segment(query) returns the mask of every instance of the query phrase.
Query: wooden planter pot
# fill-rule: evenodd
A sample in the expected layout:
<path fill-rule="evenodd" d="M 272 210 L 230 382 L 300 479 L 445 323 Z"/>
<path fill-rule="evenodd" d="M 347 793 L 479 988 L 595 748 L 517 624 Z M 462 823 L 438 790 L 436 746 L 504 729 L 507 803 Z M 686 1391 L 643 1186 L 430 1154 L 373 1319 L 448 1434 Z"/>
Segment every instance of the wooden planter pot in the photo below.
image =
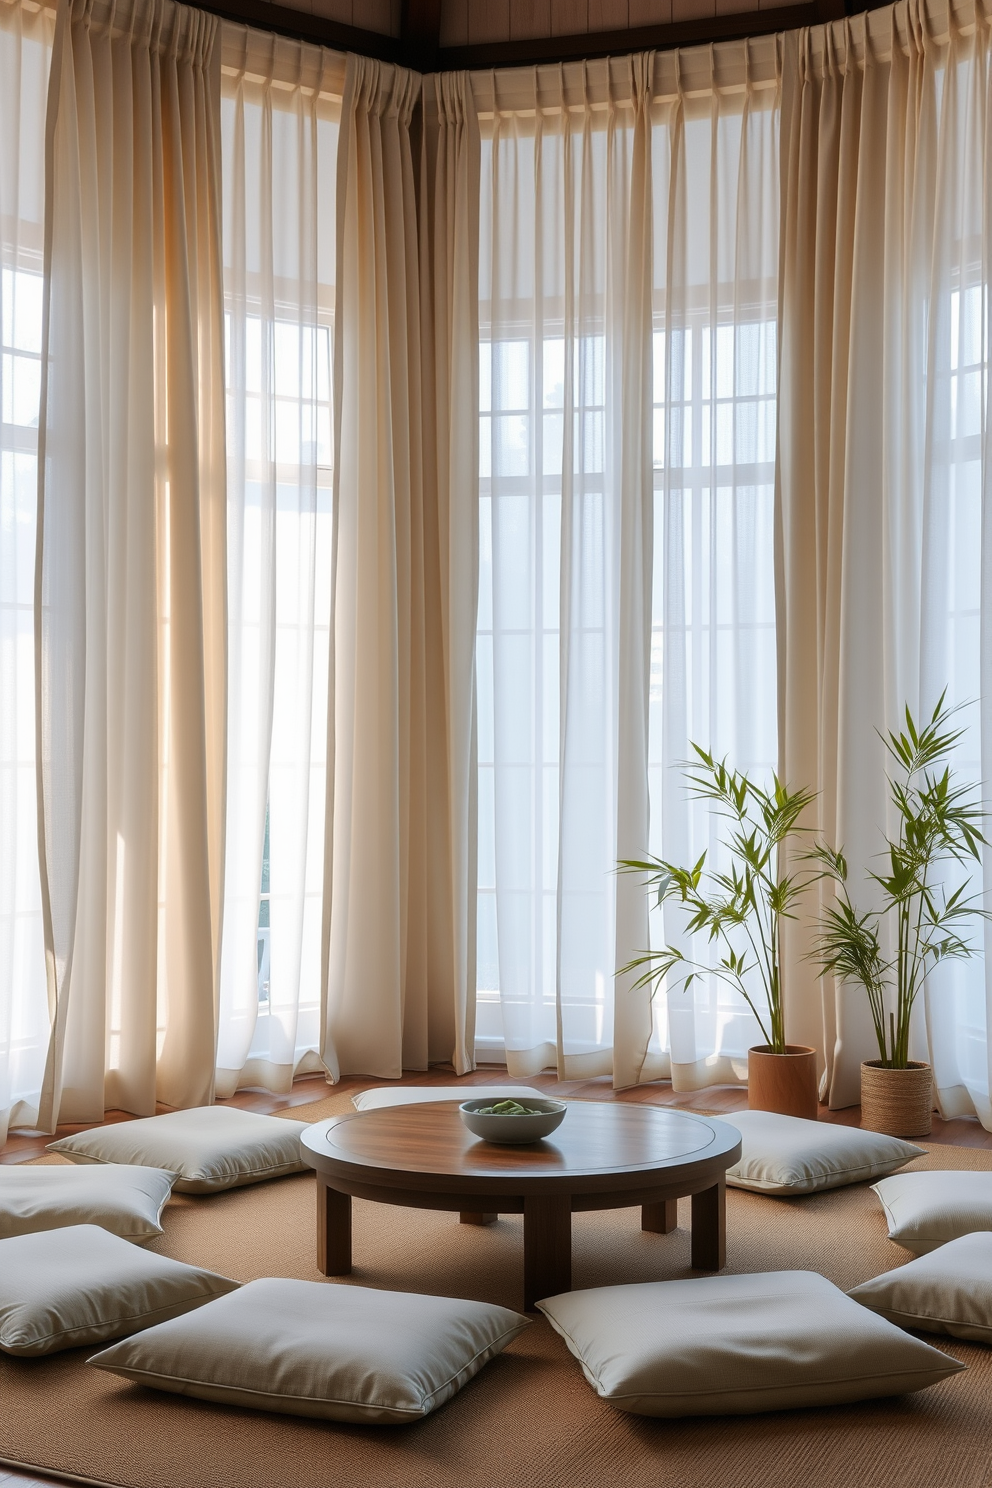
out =
<path fill-rule="evenodd" d="M 763 1110 L 816 1121 L 818 1113 L 816 1051 L 808 1046 L 786 1045 L 786 1053 L 778 1054 L 767 1045 L 751 1047 L 748 1052 L 748 1109 Z"/>
<path fill-rule="evenodd" d="M 877 1060 L 863 1062 L 861 1066 L 862 1129 L 905 1138 L 930 1135 L 933 1100 L 932 1073 L 929 1063 L 913 1062 L 903 1069 L 885 1067 Z"/>

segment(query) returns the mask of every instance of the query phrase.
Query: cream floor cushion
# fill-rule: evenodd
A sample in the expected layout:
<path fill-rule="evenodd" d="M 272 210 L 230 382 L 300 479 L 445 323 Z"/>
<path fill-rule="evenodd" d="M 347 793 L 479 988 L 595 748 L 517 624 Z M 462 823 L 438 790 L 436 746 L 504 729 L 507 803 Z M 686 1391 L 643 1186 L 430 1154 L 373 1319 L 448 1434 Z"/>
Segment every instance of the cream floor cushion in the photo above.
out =
<path fill-rule="evenodd" d="M 960 1237 L 851 1290 L 847 1295 L 899 1326 L 992 1344 L 992 1232 L 978 1231 Z"/>
<path fill-rule="evenodd" d="M 742 1157 L 727 1173 L 727 1184 L 761 1193 L 799 1196 L 890 1174 L 913 1159 L 924 1155 L 924 1149 L 898 1138 L 833 1123 L 809 1120 L 757 1110 L 744 1110 L 723 1118 L 742 1132 Z"/>
<path fill-rule="evenodd" d="M 358 1093 L 352 1097 L 352 1103 L 357 1110 L 361 1111 L 421 1103 L 456 1100 L 460 1102 L 468 1099 L 544 1098 L 544 1093 L 532 1087 L 504 1084 L 481 1085 L 377 1087 Z"/>
<path fill-rule="evenodd" d="M 0 1239 L 81 1224 L 95 1224 L 127 1240 L 142 1243 L 162 1233 L 160 1214 L 173 1189 L 174 1174 L 151 1166 L 109 1165 L 98 1170 L 50 1164 L 34 1165 L 0 1165 Z"/>
<path fill-rule="evenodd" d="M 163 1115 L 100 1127 L 50 1143 L 48 1149 L 81 1164 L 129 1163 L 165 1169 L 174 1174 L 176 1191 L 205 1194 L 220 1191 L 304 1170 L 299 1140 L 308 1123 L 304 1123 L 215 1105 L 176 1111 Z"/>
<path fill-rule="evenodd" d="M 528 1324 L 526 1318 L 502 1307 L 471 1301 L 286 1279 L 261 1279 L 194 1312 L 117 1343 L 87 1362 L 146 1386 L 221 1403 L 364 1424 L 401 1424 L 419 1420 L 450 1398 Z"/>
<path fill-rule="evenodd" d="M 205 1270 L 151 1253 L 95 1225 L 78 1225 L 0 1240 L 0 1349 L 12 1355 L 36 1356 L 120 1337 L 165 1321 L 235 1289 L 238 1283 Z"/>
<path fill-rule="evenodd" d="M 592 1389 L 616 1407 L 637 1414 L 665 1417 L 754 1413 L 848 1402 L 923 1389 L 962 1369 L 963 1365 L 859 1306 L 818 1272 L 786 1271 L 599 1288 L 554 1296 L 538 1304 L 578 1360 Z"/>
<path fill-rule="evenodd" d="M 950 1241 L 973 1231 L 992 1230 L 992 1172 L 932 1170 L 894 1175 L 872 1186 L 887 1216 L 889 1239 L 915 1254 L 925 1254 Z"/>

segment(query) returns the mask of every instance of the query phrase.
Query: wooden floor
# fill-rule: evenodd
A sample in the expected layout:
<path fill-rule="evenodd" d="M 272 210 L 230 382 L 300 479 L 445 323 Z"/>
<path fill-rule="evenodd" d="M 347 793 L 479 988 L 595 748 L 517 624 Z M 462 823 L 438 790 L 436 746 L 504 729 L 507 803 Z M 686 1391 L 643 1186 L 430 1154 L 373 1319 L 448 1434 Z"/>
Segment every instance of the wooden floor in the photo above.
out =
<path fill-rule="evenodd" d="M 567 1098 L 664 1105 L 728 1115 L 747 1106 L 747 1090 L 740 1086 L 715 1086 L 690 1094 L 674 1093 L 668 1081 L 660 1081 L 617 1092 L 613 1090 L 609 1077 L 560 1083 L 554 1074 L 543 1074 L 521 1082 Z M 262 1090 L 245 1090 L 222 1104 L 267 1114 L 320 1100 L 328 1088 L 322 1074 L 298 1079 L 289 1094 L 281 1097 Z M 972 1116 L 945 1121 L 934 1114 L 930 1142 L 992 1148 L 992 1135 Z M 18 1132 L 10 1135 L 0 1154 L 1 1163 L 19 1163 L 41 1156 L 52 1137 L 38 1132 Z M 451 1066 L 435 1066 L 426 1072 L 411 1072 L 404 1076 L 405 1083 L 421 1085 L 452 1084 L 456 1078 Z M 0 1488 L 52 1488 L 52 1482 L 0 1467 Z M 458 1084 L 501 1083 L 507 1078 L 502 1067 L 483 1067 L 459 1080 Z M 834 1111 L 821 1107 L 818 1119 L 855 1126 L 860 1124 L 860 1106 Z M 365 1077 L 344 1077 L 334 1089 L 342 1093 L 395 1084 Z M 61 1137 L 87 1128 L 89 1124 L 60 1126 L 56 1133 Z M 106 1113 L 106 1124 L 132 1119 L 127 1113 L 115 1111 Z"/>
<path fill-rule="evenodd" d="M 747 1107 L 747 1087 L 735 1085 L 712 1086 L 690 1094 L 673 1092 L 669 1081 L 658 1081 L 615 1092 L 609 1076 L 561 1082 L 550 1072 L 520 1082 L 566 1098 L 608 1101 L 617 1100 L 728 1114 Z M 262 1090 L 244 1090 L 222 1104 L 266 1114 L 319 1100 L 329 1089 L 322 1074 L 297 1079 L 290 1094 L 281 1097 Z M 946 1121 L 934 1114 L 931 1142 L 992 1148 L 992 1133 L 985 1130 L 974 1116 Z M 458 1080 L 451 1065 L 437 1065 L 426 1071 L 405 1073 L 404 1083 L 420 1085 L 506 1082 L 507 1077 L 502 1067 L 484 1066 Z M 13 1132 L 0 1152 L 0 1163 L 17 1163 L 41 1156 L 52 1137 L 36 1132 Z M 397 1083 L 355 1076 L 343 1077 L 334 1090 L 347 1093 L 381 1086 L 387 1088 Z M 832 1112 L 821 1106 L 818 1119 L 854 1126 L 860 1125 L 860 1106 L 853 1106 Z M 59 1126 L 56 1134 L 59 1138 L 89 1128 L 93 1123 Z M 111 1111 L 106 1114 L 105 1125 L 133 1119 L 127 1112 Z"/>

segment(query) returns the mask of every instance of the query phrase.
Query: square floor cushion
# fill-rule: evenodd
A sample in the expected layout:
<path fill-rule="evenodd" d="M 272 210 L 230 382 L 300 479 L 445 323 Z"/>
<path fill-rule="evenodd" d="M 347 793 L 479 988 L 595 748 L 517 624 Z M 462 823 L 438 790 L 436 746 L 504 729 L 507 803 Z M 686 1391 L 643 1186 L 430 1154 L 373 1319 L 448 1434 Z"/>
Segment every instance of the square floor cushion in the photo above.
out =
<path fill-rule="evenodd" d="M 486 1085 L 377 1087 L 357 1093 L 352 1098 L 352 1105 L 360 1111 L 437 1101 L 484 1099 L 500 1100 L 510 1098 L 523 1099 L 532 1098 L 545 1099 L 543 1092 L 531 1087 L 505 1084 Z"/>
<path fill-rule="evenodd" d="M 184 1313 L 235 1289 L 238 1284 L 228 1278 L 148 1252 L 94 1225 L 78 1225 L 0 1240 L 0 1349 L 12 1355 L 35 1356 L 118 1338 Z"/>
<path fill-rule="evenodd" d="M 96 1128 L 49 1144 L 48 1150 L 60 1154 L 79 1164 L 121 1163 L 142 1164 L 167 1170 L 174 1174 L 176 1191 L 207 1194 L 305 1170 L 301 1156 L 300 1137 L 308 1124 L 215 1105 L 172 1112 L 168 1114 Z"/>
<path fill-rule="evenodd" d="M 174 1174 L 150 1166 L 112 1165 L 86 1170 L 61 1164 L 24 1165 L 0 1165 L 0 1239 L 81 1224 L 97 1225 L 127 1240 L 143 1243 L 162 1233 L 160 1214 L 173 1189 Z"/>
<path fill-rule="evenodd" d="M 563 1294 L 537 1304 L 580 1362 L 587 1381 L 601 1397 L 627 1412 L 660 1417 L 743 1414 L 848 1402 L 924 1389 L 965 1367 L 854 1302 L 824 1277 L 814 1272 L 788 1271 L 609 1287 Z"/>
<path fill-rule="evenodd" d="M 978 1231 L 960 1237 L 851 1290 L 848 1296 L 899 1326 L 992 1344 L 992 1232 Z"/>
<path fill-rule="evenodd" d="M 802 1195 L 887 1175 L 925 1153 L 922 1148 L 896 1138 L 851 1127 L 756 1110 L 744 1110 L 724 1118 L 742 1133 L 742 1157 L 727 1173 L 727 1184 L 757 1192 L 776 1195 Z"/>
<path fill-rule="evenodd" d="M 478 1302 L 285 1279 L 261 1279 L 194 1312 L 127 1339 L 90 1359 L 89 1363 L 146 1386 L 221 1403 L 369 1425 L 410 1423 L 424 1417 L 450 1398 L 528 1324 L 526 1318 L 501 1307 Z"/>
<path fill-rule="evenodd" d="M 992 1231 L 992 1172 L 932 1170 L 894 1175 L 872 1186 L 886 1214 L 889 1238 L 914 1254 L 925 1254 L 965 1234 L 982 1230 Z"/>

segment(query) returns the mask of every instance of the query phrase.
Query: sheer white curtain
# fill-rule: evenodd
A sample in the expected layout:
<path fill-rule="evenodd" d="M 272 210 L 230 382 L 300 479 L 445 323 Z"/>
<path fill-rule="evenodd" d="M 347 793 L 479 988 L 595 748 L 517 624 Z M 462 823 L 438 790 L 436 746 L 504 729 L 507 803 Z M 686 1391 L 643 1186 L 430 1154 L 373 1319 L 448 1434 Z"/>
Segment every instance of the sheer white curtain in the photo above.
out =
<path fill-rule="evenodd" d="M 975 781 L 988 782 L 992 760 L 992 677 L 989 646 L 990 589 L 988 399 L 990 228 L 990 21 L 981 7 L 913 2 L 787 38 L 786 76 L 794 80 L 784 112 L 787 206 L 784 214 L 783 351 L 781 406 L 782 558 L 779 619 L 783 646 L 783 752 L 790 774 L 821 789 L 820 825 L 847 853 L 855 884 L 879 850 L 886 819 L 885 761 L 875 730 L 900 723 L 904 705 L 929 710 L 946 687 L 950 702 L 975 703 L 960 715 L 968 730 L 955 763 Z M 916 1027 L 914 1057 L 931 1057 L 941 1109 L 948 1115 L 974 1110 L 991 1126 L 989 1027 L 992 966 L 987 956 L 935 971 Z M 864 996 L 857 987 L 824 990 L 822 1040 L 827 1062 L 822 1093 L 834 1108 L 859 1101 L 860 1060 L 877 1056 Z M 988 856 L 975 888 L 992 889 Z"/>
<path fill-rule="evenodd" d="M 215 18 L 167 0 L 72 0 L 58 11 L 48 125 L 45 340 L 42 373 L 37 638 L 43 833 L 42 881 L 55 1020 L 40 1121 L 100 1121 L 107 1105 L 150 1115 L 157 1103 L 191 1107 L 213 1098 L 219 954 L 225 763 L 225 489 L 222 289 L 220 256 L 219 58 Z"/>
<path fill-rule="evenodd" d="M 673 90 L 654 107 L 654 284 L 655 523 L 651 705 L 651 852 L 682 864 L 695 863 L 705 850 L 709 866 L 724 866 L 718 840 L 724 824 L 704 803 L 690 800 L 682 767 L 695 743 L 766 781 L 777 762 L 776 647 L 774 549 L 780 92 L 778 43 L 771 37 L 684 56 Z M 659 1021 L 653 1044 L 678 1090 L 746 1078 L 747 1048 L 763 1038 L 748 1005 L 716 978 L 705 978 L 685 992 L 673 985 L 657 996 Z M 651 919 L 655 938 L 679 944 L 685 917 L 671 906 Z M 704 963 L 710 951 L 701 937 L 691 952 Z"/>
<path fill-rule="evenodd" d="M 772 570 L 778 194 L 778 53 L 771 41 L 495 77 L 475 90 L 489 138 L 483 156 L 481 267 L 482 584 L 478 635 L 480 694 L 480 1015 L 492 1038 L 496 995 L 509 1068 L 523 1075 L 553 1063 L 563 1077 L 610 1073 L 620 1086 L 670 1073 L 689 1086 L 735 1076 L 755 1030 L 748 1014 L 711 988 L 666 1009 L 614 973 L 649 941 L 647 901 L 641 884 L 613 873 L 616 860 L 654 850 L 679 858 L 708 844 L 706 815 L 687 809 L 677 768 L 694 738 L 748 766 L 772 766 L 775 758 L 775 650 Z"/>
<path fill-rule="evenodd" d="M 54 22 L 54 11 L 5 0 L 0 3 L 0 823 L 0 1092 L 0 1147 L 9 1125 L 36 1124 L 50 1029 L 38 855 L 38 820 L 35 742 L 34 583 L 42 299 L 45 116 Z"/>
<path fill-rule="evenodd" d="M 652 57 L 496 75 L 487 98 L 480 83 L 475 96 L 490 125 L 484 154 L 480 237 L 482 594 L 479 623 L 480 733 L 480 956 L 483 990 L 498 987 L 508 1068 L 522 1076 L 553 1063 L 565 1077 L 610 1072 L 618 1024 L 620 1084 L 635 1081 L 651 1031 L 647 999 L 624 988 L 614 1000 L 614 971 L 648 935 L 644 896 L 635 885 L 610 874 L 617 856 L 634 856 L 646 847 L 648 638 L 652 503 L 650 428 L 650 193 Z"/>
<path fill-rule="evenodd" d="M 218 1095 L 251 1083 L 285 1091 L 300 1070 L 320 1067 L 320 968 L 331 568 L 332 364 L 338 122 L 345 61 L 335 53 L 231 25 L 225 27 L 222 119 L 224 287 L 226 312 L 228 475 L 228 763 L 225 891 L 217 1065 Z"/>

